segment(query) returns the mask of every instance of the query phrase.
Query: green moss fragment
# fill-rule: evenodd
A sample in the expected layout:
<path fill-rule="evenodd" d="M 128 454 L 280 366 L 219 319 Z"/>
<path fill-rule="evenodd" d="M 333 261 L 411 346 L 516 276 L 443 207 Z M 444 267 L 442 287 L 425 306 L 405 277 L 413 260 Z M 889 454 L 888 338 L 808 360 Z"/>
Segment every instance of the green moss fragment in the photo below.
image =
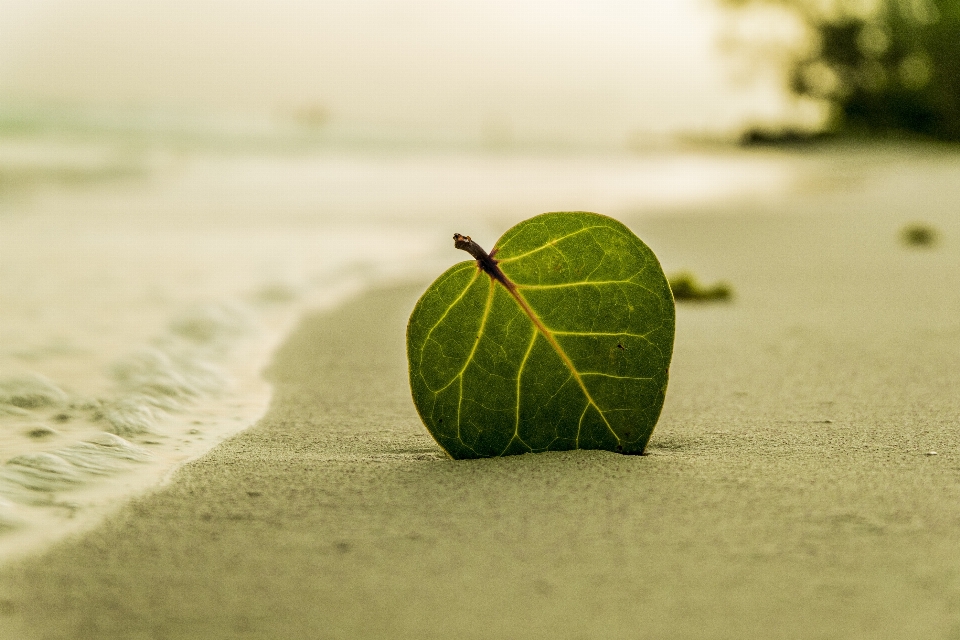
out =
<path fill-rule="evenodd" d="M 669 277 L 669 283 L 676 302 L 695 302 L 728 301 L 732 299 L 733 294 L 731 286 L 724 282 L 719 282 L 709 287 L 703 286 L 691 272 L 681 272 Z"/>
<path fill-rule="evenodd" d="M 939 235 L 936 229 L 923 223 L 913 223 L 904 227 L 901 231 L 901 239 L 904 244 L 909 247 L 928 248 L 936 245 Z"/>

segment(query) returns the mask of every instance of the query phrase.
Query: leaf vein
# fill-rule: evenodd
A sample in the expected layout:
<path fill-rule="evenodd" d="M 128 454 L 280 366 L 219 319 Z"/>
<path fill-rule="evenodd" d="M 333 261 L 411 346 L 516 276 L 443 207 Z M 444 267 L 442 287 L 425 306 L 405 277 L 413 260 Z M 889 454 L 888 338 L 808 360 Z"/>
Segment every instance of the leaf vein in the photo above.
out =
<path fill-rule="evenodd" d="M 520 409 L 521 387 L 521 383 L 522 373 L 532 351 L 538 335 L 538 331 L 535 326 L 533 334 L 527 349 L 521 362 L 518 370 L 516 384 L 516 406 L 515 429 L 514 437 L 521 441 L 524 445 L 529 447 L 523 440 L 519 438 Z M 505 452 L 512 442 L 512 437 L 504 451 Z"/>
<path fill-rule="evenodd" d="M 580 387 L 589 403 L 595 407 L 608 429 L 617 441 L 621 443 L 621 440 L 607 419 L 604 413 L 593 399 L 587 387 L 573 363 L 542 321 L 519 292 L 515 286 L 507 286 L 508 290 L 514 299 L 552 346 Z"/>
<path fill-rule="evenodd" d="M 490 313 L 494 292 L 494 283 L 492 279 L 483 315 L 478 333 L 471 350 L 463 366 L 457 376 L 459 379 L 459 394 L 457 406 L 457 439 L 466 446 L 462 439 L 460 429 L 461 425 L 461 412 L 463 396 L 463 377 L 466 370 L 472 360 L 481 339 L 484 333 L 487 319 Z"/>
<path fill-rule="evenodd" d="M 594 286 L 620 284 L 633 284 L 642 288 L 646 288 L 640 284 L 628 279 L 626 280 L 614 280 L 592 281 L 587 280 L 575 282 L 543 285 L 523 284 L 516 284 L 518 289 L 529 289 L 533 290 L 566 288 L 595 285 Z M 637 273 L 630 277 L 636 277 Z"/>
<path fill-rule="evenodd" d="M 428 331 L 424 339 L 424 345 L 420 351 L 420 361 L 419 365 L 422 369 L 423 358 L 426 349 L 426 345 L 430 340 L 433 332 L 446 318 L 449 313 L 464 297 L 478 277 L 480 271 L 478 268 L 477 271 L 457 298 L 448 306 L 439 319 Z"/>
<path fill-rule="evenodd" d="M 610 378 L 627 380 L 648 381 L 652 380 L 654 378 L 647 377 L 620 376 L 603 372 L 580 372 L 580 376 L 597 376 Z"/>
<path fill-rule="evenodd" d="M 578 230 L 551 240 L 545 244 L 514 257 L 499 260 L 498 263 L 505 264 L 513 262 L 527 257 L 552 246 L 564 240 L 596 228 L 605 228 L 605 225 L 595 225 L 584 227 Z"/>
<path fill-rule="evenodd" d="M 591 405 L 590 402 L 587 402 L 579 420 L 575 442 L 575 446 L 579 449 L 579 443 L 580 435 L 582 427 L 583 420 L 585 416 Z"/>

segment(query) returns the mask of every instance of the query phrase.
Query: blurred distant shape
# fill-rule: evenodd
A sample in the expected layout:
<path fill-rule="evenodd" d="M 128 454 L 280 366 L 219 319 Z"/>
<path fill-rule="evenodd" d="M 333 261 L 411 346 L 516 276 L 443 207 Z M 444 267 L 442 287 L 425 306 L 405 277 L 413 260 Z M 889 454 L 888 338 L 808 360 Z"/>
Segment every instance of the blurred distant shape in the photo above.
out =
<path fill-rule="evenodd" d="M 0 198 L 41 187 L 51 186 L 76 187 L 128 178 L 138 177 L 143 174 L 143 170 L 139 165 L 124 163 L 115 163 L 95 165 L 84 163 L 55 163 L 43 162 L 33 163 L 20 161 L 15 163 L 0 161 Z"/>
<path fill-rule="evenodd" d="M 732 287 L 724 282 L 718 282 L 711 286 L 702 285 L 697 277 L 690 272 L 685 271 L 674 274 L 669 277 L 669 285 L 677 302 L 704 302 L 727 301 L 731 300 L 733 294 Z"/>
<path fill-rule="evenodd" d="M 936 229 L 929 225 L 922 223 L 913 223 L 904 227 L 901 231 L 900 237 L 902 242 L 908 247 L 923 248 L 929 248 L 935 245 L 938 241 L 939 235 Z"/>
<path fill-rule="evenodd" d="M 65 142 L 63 138 L 53 139 L 44 133 L 46 129 L 38 122 L 27 119 L 5 118 L 6 114 L 0 110 L 0 205 L 8 198 L 46 187 L 65 188 L 77 188 L 144 177 L 149 170 L 143 154 L 129 145 L 106 144 L 99 137 L 97 144 L 79 145 Z"/>
<path fill-rule="evenodd" d="M 329 122 L 331 114 L 328 108 L 321 104 L 316 103 L 303 106 L 294 110 L 292 114 L 292 119 L 297 123 L 305 127 L 313 129 L 318 129 L 323 127 Z"/>
<path fill-rule="evenodd" d="M 790 11 L 806 25 L 810 36 L 807 46 L 794 49 L 787 63 L 787 87 L 796 96 L 826 103 L 829 108 L 819 131 L 802 131 L 757 127 L 744 133 L 744 143 L 797 142 L 837 134 L 860 136 L 909 136 L 946 141 L 960 141 L 960 0 L 722 0 L 725 4 L 747 9 L 774 6 Z"/>

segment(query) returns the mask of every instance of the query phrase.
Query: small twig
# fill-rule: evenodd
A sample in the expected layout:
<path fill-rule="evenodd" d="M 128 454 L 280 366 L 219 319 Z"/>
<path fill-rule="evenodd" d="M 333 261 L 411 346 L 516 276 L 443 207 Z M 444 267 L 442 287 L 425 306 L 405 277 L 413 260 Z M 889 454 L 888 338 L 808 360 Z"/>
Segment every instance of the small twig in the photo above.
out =
<path fill-rule="evenodd" d="M 513 286 L 498 266 L 498 261 L 495 259 L 469 237 L 458 233 L 453 236 L 456 249 L 466 251 L 476 259 L 478 267 L 493 278 L 497 280 L 509 288 Z"/>

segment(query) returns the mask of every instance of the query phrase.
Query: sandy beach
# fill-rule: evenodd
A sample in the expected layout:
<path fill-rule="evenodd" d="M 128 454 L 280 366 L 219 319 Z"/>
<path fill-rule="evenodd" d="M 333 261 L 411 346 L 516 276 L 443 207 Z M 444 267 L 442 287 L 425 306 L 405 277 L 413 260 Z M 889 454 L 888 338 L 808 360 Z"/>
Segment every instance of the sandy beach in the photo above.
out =
<path fill-rule="evenodd" d="M 265 375 L 275 390 L 269 411 L 258 423 L 181 468 L 166 485 L 134 500 L 95 529 L 0 568 L 0 635 L 4 638 L 938 638 L 960 638 L 960 222 L 960 158 L 930 153 L 851 185 L 839 168 L 798 194 L 756 198 L 663 216 L 620 215 L 655 251 L 668 272 L 689 268 L 707 281 L 723 278 L 735 288 L 733 303 L 679 306 L 675 354 L 664 412 L 644 457 L 578 451 L 459 462 L 446 459 L 419 422 L 409 396 L 403 340 L 406 320 L 426 281 L 368 293 L 332 312 L 306 317 L 277 353 Z M 923 219 L 941 230 L 941 243 L 928 249 L 902 247 L 897 234 L 904 223 Z"/>

